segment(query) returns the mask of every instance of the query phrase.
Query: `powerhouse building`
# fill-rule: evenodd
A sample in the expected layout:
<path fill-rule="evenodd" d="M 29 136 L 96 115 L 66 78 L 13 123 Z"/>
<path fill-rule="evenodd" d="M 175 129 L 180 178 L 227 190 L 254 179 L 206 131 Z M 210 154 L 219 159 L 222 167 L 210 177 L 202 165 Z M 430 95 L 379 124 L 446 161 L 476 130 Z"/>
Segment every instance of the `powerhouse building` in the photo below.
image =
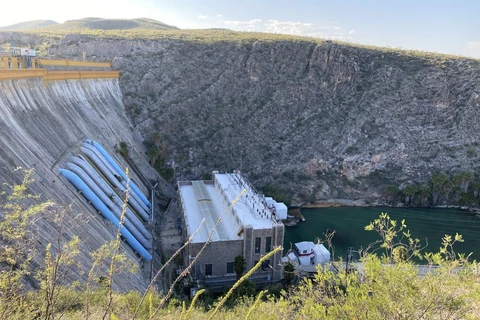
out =
<path fill-rule="evenodd" d="M 196 280 L 203 280 L 207 285 L 235 280 L 235 275 L 233 263 L 236 256 L 243 255 L 245 259 L 247 271 L 251 268 L 267 253 L 277 246 L 283 246 L 284 236 L 284 226 L 281 220 L 287 218 L 287 208 L 285 204 L 277 202 L 271 198 L 267 198 L 257 192 L 242 175 L 238 170 L 231 173 L 223 174 L 213 171 L 212 180 L 179 182 L 178 188 L 181 201 L 181 215 L 184 227 L 182 233 L 185 241 L 194 235 L 193 239 L 184 252 L 184 264 L 188 265 L 199 253 L 206 242 L 210 241 L 203 251 L 198 257 L 192 269 L 191 276 Z M 282 252 L 279 252 L 266 261 L 258 271 L 250 278 L 258 283 L 280 280 L 282 275 L 280 265 Z"/>

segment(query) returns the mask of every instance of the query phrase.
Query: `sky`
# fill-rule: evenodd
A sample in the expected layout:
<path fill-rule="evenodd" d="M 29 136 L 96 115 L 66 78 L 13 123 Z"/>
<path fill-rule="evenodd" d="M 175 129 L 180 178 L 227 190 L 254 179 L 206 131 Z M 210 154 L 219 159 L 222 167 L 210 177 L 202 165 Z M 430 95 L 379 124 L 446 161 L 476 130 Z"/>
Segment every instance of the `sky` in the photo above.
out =
<path fill-rule="evenodd" d="M 74 2 L 61 0 L 23 0 L 21 6 L 13 5 L 5 5 L 0 12 L 0 27 L 20 22 L 34 20 L 52 20 L 61 23 L 67 20 L 89 17 L 114 18 L 150 18 L 185 29 L 212 28 L 224 28 L 241 31 L 254 31 L 291 34 L 340 40 L 363 44 L 462 55 L 480 58 L 480 0 L 360 0 L 356 1 L 336 0 L 243 0 L 239 1 L 219 0 L 85 0 Z"/>

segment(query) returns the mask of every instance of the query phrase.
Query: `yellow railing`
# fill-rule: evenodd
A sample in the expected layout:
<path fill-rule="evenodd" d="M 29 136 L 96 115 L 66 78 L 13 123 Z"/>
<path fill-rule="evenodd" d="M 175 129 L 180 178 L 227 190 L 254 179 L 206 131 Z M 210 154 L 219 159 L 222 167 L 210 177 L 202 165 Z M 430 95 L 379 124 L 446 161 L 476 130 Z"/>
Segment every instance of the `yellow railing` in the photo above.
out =
<path fill-rule="evenodd" d="M 88 79 L 116 78 L 120 77 L 119 71 L 50 71 L 45 69 L 39 68 L 33 68 L 31 69 L 4 69 L 0 70 L 0 80 L 22 79 L 27 78 L 41 78 L 44 80 L 65 80 Z"/>
<path fill-rule="evenodd" d="M 0 57 L 0 69 L 21 69 L 26 67 L 24 59 L 20 58 L 12 57 L 3 56 L 5 57 Z"/>
<path fill-rule="evenodd" d="M 31 78 L 41 77 L 45 80 L 63 80 L 107 78 L 119 78 L 120 76 L 119 72 L 115 71 L 72 70 L 67 70 L 71 67 L 90 68 L 111 68 L 111 63 L 59 60 L 32 59 L 23 57 L 0 56 L 0 80 Z M 52 66 L 65 67 L 65 70 L 49 70 L 44 67 L 51 67 Z"/>
<path fill-rule="evenodd" d="M 0 70 L 5 69 L 14 69 L 39 68 L 55 66 L 68 68 L 71 67 L 94 68 L 111 68 L 111 63 L 78 61 L 62 60 L 31 59 L 30 66 L 27 66 L 27 61 L 25 57 L 20 57 L 0 56 Z"/>
<path fill-rule="evenodd" d="M 62 80 L 85 79 L 89 79 L 110 78 L 119 78 L 120 75 L 118 71 L 48 71 L 43 78 L 45 80 Z"/>
<path fill-rule="evenodd" d="M 3 69 L 1 70 L 0 71 L 0 80 L 20 79 L 25 78 L 31 78 L 44 77 L 48 71 L 44 69 Z"/>
<path fill-rule="evenodd" d="M 33 59 L 38 63 L 40 67 L 49 66 L 54 66 L 75 67 L 87 67 L 106 68 L 110 68 L 111 64 L 109 63 L 91 62 L 80 61 L 60 60 L 53 60 L 37 59 Z"/>

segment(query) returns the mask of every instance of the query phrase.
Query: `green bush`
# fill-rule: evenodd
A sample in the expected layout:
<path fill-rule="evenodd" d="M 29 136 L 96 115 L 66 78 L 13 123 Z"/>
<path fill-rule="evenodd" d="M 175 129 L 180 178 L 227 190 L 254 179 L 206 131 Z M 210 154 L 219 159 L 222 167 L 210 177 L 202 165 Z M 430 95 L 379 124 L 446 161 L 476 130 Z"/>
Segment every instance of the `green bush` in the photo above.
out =
<path fill-rule="evenodd" d="M 120 149 L 120 153 L 123 157 L 128 158 L 129 156 L 128 146 L 126 142 L 122 141 L 119 143 Z"/>

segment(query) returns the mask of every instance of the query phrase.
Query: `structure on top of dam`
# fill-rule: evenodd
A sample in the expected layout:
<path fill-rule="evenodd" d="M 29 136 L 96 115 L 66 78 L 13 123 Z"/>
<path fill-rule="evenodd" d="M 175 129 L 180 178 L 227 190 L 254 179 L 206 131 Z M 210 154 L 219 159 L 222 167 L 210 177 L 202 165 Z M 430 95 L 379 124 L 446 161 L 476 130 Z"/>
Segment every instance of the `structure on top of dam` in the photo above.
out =
<path fill-rule="evenodd" d="M 44 80 L 64 80 L 87 79 L 112 78 L 119 78 L 120 75 L 118 71 L 111 71 L 111 62 L 97 62 L 41 59 L 37 58 L 34 50 L 27 48 L 11 47 L 8 52 L 5 50 L 0 51 L 0 80 L 30 78 L 41 78 Z"/>

